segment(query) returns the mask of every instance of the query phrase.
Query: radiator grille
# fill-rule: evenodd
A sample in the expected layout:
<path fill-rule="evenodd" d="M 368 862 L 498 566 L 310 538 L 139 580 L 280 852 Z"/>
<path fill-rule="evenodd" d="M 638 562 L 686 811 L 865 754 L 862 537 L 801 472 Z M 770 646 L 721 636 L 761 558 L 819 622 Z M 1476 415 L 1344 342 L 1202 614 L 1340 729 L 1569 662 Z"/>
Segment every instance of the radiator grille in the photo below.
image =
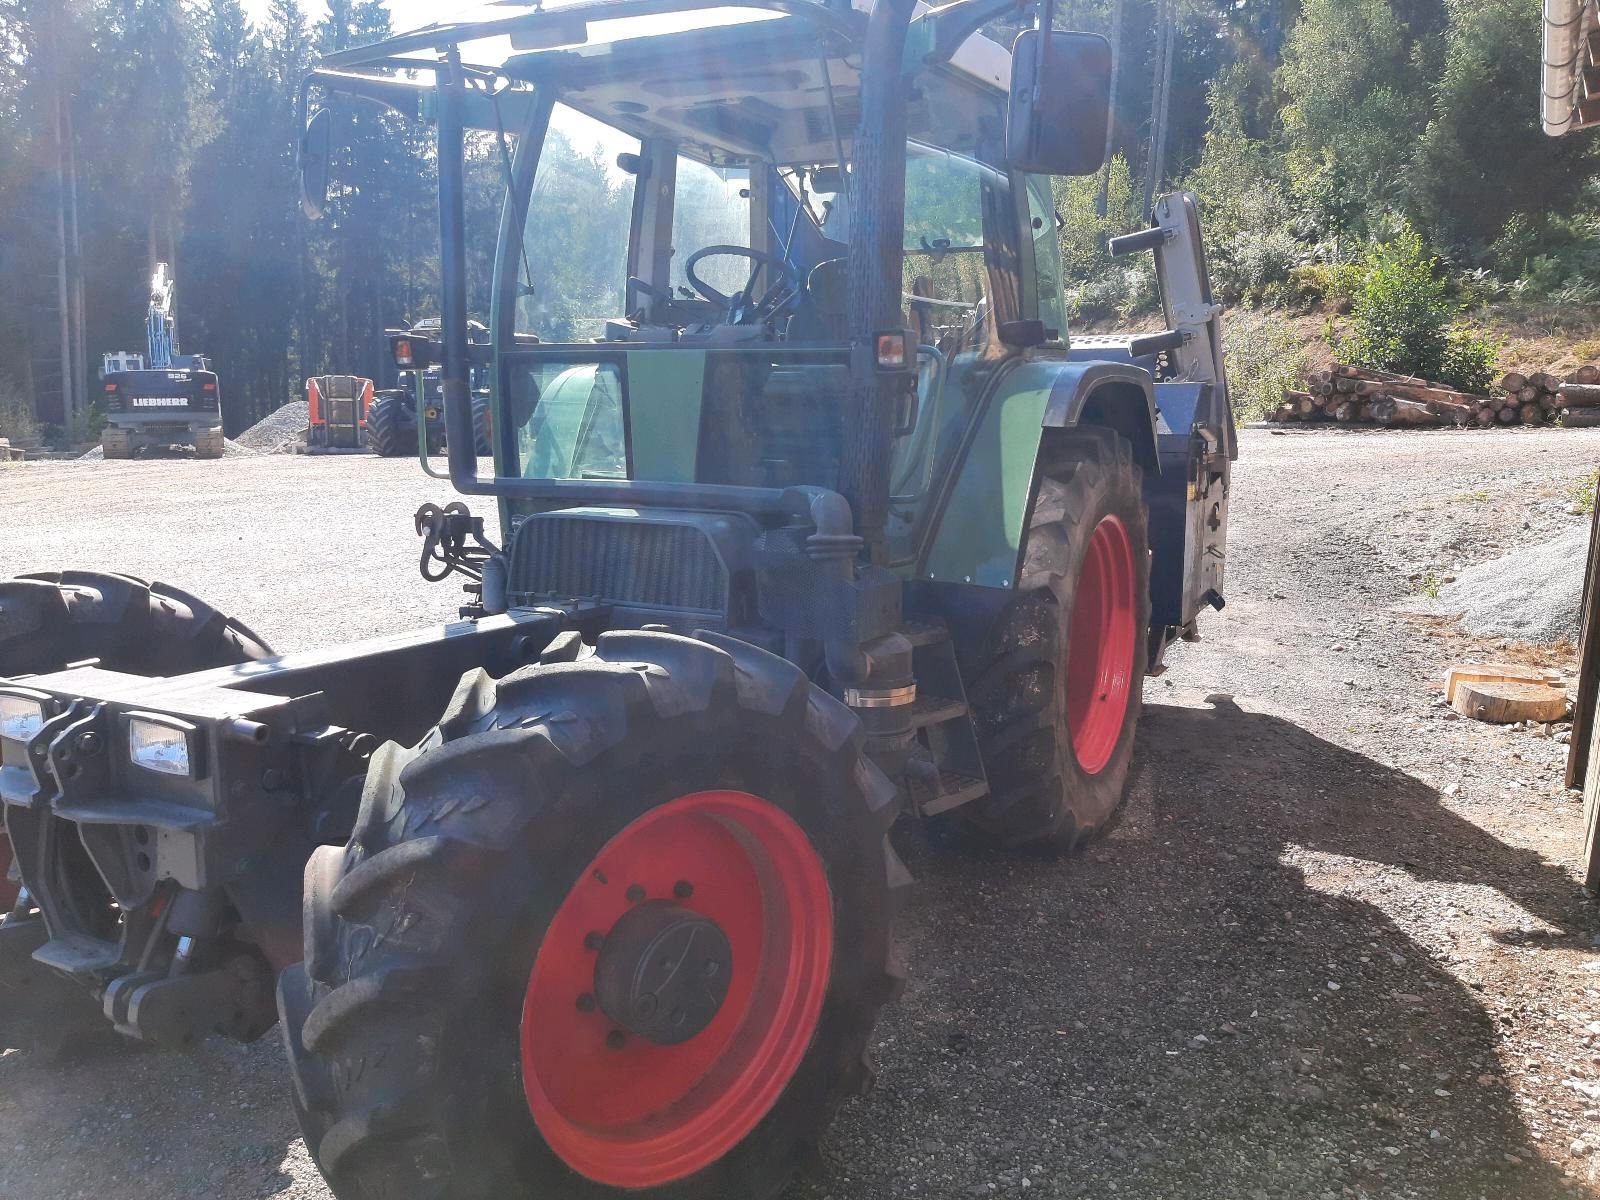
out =
<path fill-rule="evenodd" d="M 726 569 L 703 532 L 693 526 L 542 514 L 522 521 L 513 544 L 511 590 L 520 596 L 555 595 L 642 606 L 722 612 L 726 609 L 729 583 Z"/>

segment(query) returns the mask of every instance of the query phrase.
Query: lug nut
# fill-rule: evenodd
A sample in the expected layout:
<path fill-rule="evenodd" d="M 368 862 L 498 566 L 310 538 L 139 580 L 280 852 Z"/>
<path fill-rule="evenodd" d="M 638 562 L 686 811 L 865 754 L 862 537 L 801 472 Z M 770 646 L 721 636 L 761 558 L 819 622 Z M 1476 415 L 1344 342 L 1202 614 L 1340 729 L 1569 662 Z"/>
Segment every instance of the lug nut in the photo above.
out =
<path fill-rule="evenodd" d="M 693 895 L 694 889 L 692 884 L 685 880 L 679 880 L 674 885 L 673 891 L 674 897 L 681 900 L 687 899 Z"/>
<path fill-rule="evenodd" d="M 585 948 L 591 951 L 598 951 L 602 946 L 604 942 L 604 936 L 598 932 L 591 931 L 585 936 L 584 943 Z"/>
<path fill-rule="evenodd" d="M 642 902 L 646 896 L 646 892 L 643 886 L 636 884 L 628 886 L 626 893 L 626 897 L 629 902 L 636 904 Z"/>
<path fill-rule="evenodd" d="M 583 993 L 577 999 L 576 1004 L 578 1011 L 586 1013 L 593 1012 L 597 1007 L 597 1001 L 593 994 L 589 993 Z"/>
<path fill-rule="evenodd" d="M 101 742 L 99 735 L 91 729 L 79 734 L 75 740 L 76 747 L 82 754 L 96 754 L 100 748 Z"/>
<path fill-rule="evenodd" d="M 626 1035 L 620 1030 L 613 1029 L 606 1035 L 606 1043 L 607 1047 L 613 1050 L 620 1050 L 626 1045 Z"/>

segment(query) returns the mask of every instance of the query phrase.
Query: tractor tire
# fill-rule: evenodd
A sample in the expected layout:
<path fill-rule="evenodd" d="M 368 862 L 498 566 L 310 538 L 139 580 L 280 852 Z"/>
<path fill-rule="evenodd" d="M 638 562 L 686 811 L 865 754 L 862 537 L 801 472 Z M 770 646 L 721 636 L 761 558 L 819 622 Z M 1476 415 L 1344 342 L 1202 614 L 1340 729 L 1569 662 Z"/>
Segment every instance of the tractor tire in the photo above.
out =
<path fill-rule="evenodd" d="M 1107 429 L 1083 428 L 1051 435 L 1045 445 L 1038 491 L 1030 514 L 1017 593 L 977 655 L 962 664 L 964 676 L 975 681 L 969 695 L 991 793 L 967 807 L 967 823 L 990 841 L 1062 852 L 1072 851 L 1108 828 L 1122 805 L 1142 698 L 1150 614 L 1148 524 L 1139 471 L 1127 441 Z"/>
<path fill-rule="evenodd" d="M 389 743 L 375 754 L 351 843 L 317 850 L 305 869 L 305 961 L 280 977 L 279 1003 L 298 1116 L 312 1155 L 341 1200 L 392 1195 L 422 1200 L 732 1197 L 761 1200 L 776 1196 L 807 1157 L 839 1104 L 871 1081 L 865 1054 L 880 1008 L 899 992 L 890 918 L 908 878 L 885 837 L 896 811 L 895 787 L 862 756 L 859 721 L 788 662 L 730 638 L 616 631 L 571 662 L 530 667 L 496 681 L 480 670 L 464 676 L 439 725 L 410 750 Z"/>
<path fill-rule="evenodd" d="M 485 457 L 493 455 L 492 420 L 490 401 L 486 399 L 476 398 L 472 401 L 472 410 L 476 454 L 480 457 Z"/>
<path fill-rule="evenodd" d="M 414 438 L 408 439 L 405 435 L 408 426 L 405 420 L 404 406 L 410 403 L 409 398 L 393 395 L 382 395 L 375 398 L 367 411 L 368 448 L 381 457 L 397 457 L 416 452 Z"/>
<path fill-rule="evenodd" d="M 130 576 L 102 572 L 68 571 L 30 574 L 0 581 L 0 678 L 57 671 L 68 664 L 96 657 L 104 668 L 138 675 L 169 676 L 272 656 L 264 641 L 239 621 L 221 613 L 186 592 L 163 583 L 148 583 Z"/>
<path fill-rule="evenodd" d="M 96 657 L 105 669 L 143 675 L 173 675 L 270 657 L 269 647 L 245 626 L 175 587 L 110 573 L 70 571 L 27 575 L 0 581 L 0 679 L 58 671 L 75 662 Z M 23 1049 L 55 1058 L 75 1050 L 117 1043 L 93 996 L 26 957 L 10 954 L 0 977 L 0 1047 Z M 9 841 L 0 833 L 0 911 L 11 909 L 18 897 L 16 885 L 7 880 L 12 858 Z M 0 921 L 0 951 L 29 936 L 29 930 L 11 923 L 42 921 L 41 916 L 20 915 Z"/>
<path fill-rule="evenodd" d="M 222 458 L 225 451 L 225 438 L 222 428 L 218 427 L 214 430 L 199 431 L 194 436 L 195 455 L 197 459 L 211 460 Z"/>

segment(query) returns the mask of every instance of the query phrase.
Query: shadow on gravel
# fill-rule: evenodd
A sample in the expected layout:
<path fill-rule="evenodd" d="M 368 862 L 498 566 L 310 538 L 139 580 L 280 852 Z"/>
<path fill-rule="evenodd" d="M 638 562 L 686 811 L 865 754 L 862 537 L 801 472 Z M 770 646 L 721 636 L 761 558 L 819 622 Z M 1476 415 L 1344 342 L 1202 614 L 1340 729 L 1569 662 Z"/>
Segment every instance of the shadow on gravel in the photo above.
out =
<path fill-rule="evenodd" d="M 1439 900 L 1407 877 L 1496 888 L 1534 917 L 1575 933 L 1582 901 L 1567 876 L 1451 814 L 1429 787 L 1276 718 L 1246 713 L 1220 697 L 1211 709 L 1147 706 L 1127 817 L 1113 836 L 1070 865 L 999 853 L 938 850 L 911 826 L 896 836 L 921 886 L 906 917 L 911 983 L 880 1029 L 880 1086 L 840 1114 L 817 1181 L 793 1189 L 794 1198 L 848 1200 L 993 1196 L 1242 1200 L 1547 1198 L 1588 1195 L 1540 1157 L 1497 1061 L 1498 1017 L 1394 923 L 1384 910 L 1438 914 Z M 0 1196 L 18 1200 L 290 1197 L 327 1200 L 294 1129 L 276 1036 L 246 1048 L 213 1041 L 194 1054 L 141 1054 L 59 1068 L 16 1053 L 0 1058 Z M 1321 854 L 1315 888 L 1294 861 Z M 1384 906 L 1337 892 L 1358 887 Z"/>
<path fill-rule="evenodd" d="M 921 887 L 908 916 L 910 987 L 882 1028 L 879 1087 L 845 1112 L 826 1148 L 827 1171 L 793 1194 L 808 1197 L 1108 1196 L 1165 1198 L 1542 1197 L 1588 1195 L 1536 1150 L 1496 1058 L 1497 1017 L 1374 904 L 1336 892 L 1350 883 L 1395 911 L 1433 912 L 1439 901 L 1407 878 L 1365 864 L 1399 868 L 1417 879 L 1495 887 L 1535 918 L 1575 930 L 1582 897 L 1566 875 L 1445 810 L 1432 788 L 1274 717 L 1248 713 L 1217 696 L 1211 709 L 1147 706 L 1128 813 L 1115 834 L 1074 864 L 938 849 L 912 827 L 896 836 Z M 1292 862 L 1309 851 L 1319 856 L 1318 888 Z"/>

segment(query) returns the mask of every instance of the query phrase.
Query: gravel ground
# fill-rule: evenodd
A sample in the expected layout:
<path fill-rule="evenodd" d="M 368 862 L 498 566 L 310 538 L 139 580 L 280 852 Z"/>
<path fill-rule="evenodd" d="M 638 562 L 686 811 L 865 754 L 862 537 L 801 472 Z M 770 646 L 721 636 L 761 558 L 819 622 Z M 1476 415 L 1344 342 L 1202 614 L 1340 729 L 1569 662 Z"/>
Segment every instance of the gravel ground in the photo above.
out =
<path fill-rule="evenodd" d="M 1448 662 L 1501 648 L 1408 611 L 1424 582 L 1574 527 L 1564 496 L 1600 456 L 1600 431 L 1499 431 L 1244 433 L 1236 478 L 1228 607 L 1151 682 L 1127 817 L 1113 835 L 1075 863 L 937 849 L 910 827 L 896 837 L 921 886 L 905 919 L 912 982 L 879 1030 L 879 1087 L 845 1109 L 797 1200 L 989 1196 L 1324 1198 L 1589 1196 L 1600 1152 L 1600 927 L 1574 880 L 1581 804 L 1561 787 L 1563 745 L 1458 719 L 1441 705 L 1438 683 Z M 357 637 L 449 616 L 458 595 L 415 576 L 411 508 L 446 492 L 402 459 L 272 457 L 217 464 L 26 465 L 0 472 L 11 536 L 0 571 L 77 564 L 163 576 L 236 611 L 281 649 Z M 293 1129 L 275 1040 L 249 1047 L 213 1042 L 186 1056 L 134 1051 L 102 1063 L 50 1066 L 14 1052 L 0 1059 L 0 1197 L 328 1198 Z M 1502 651 L 1564 667 L 1559 651 Z"/>

